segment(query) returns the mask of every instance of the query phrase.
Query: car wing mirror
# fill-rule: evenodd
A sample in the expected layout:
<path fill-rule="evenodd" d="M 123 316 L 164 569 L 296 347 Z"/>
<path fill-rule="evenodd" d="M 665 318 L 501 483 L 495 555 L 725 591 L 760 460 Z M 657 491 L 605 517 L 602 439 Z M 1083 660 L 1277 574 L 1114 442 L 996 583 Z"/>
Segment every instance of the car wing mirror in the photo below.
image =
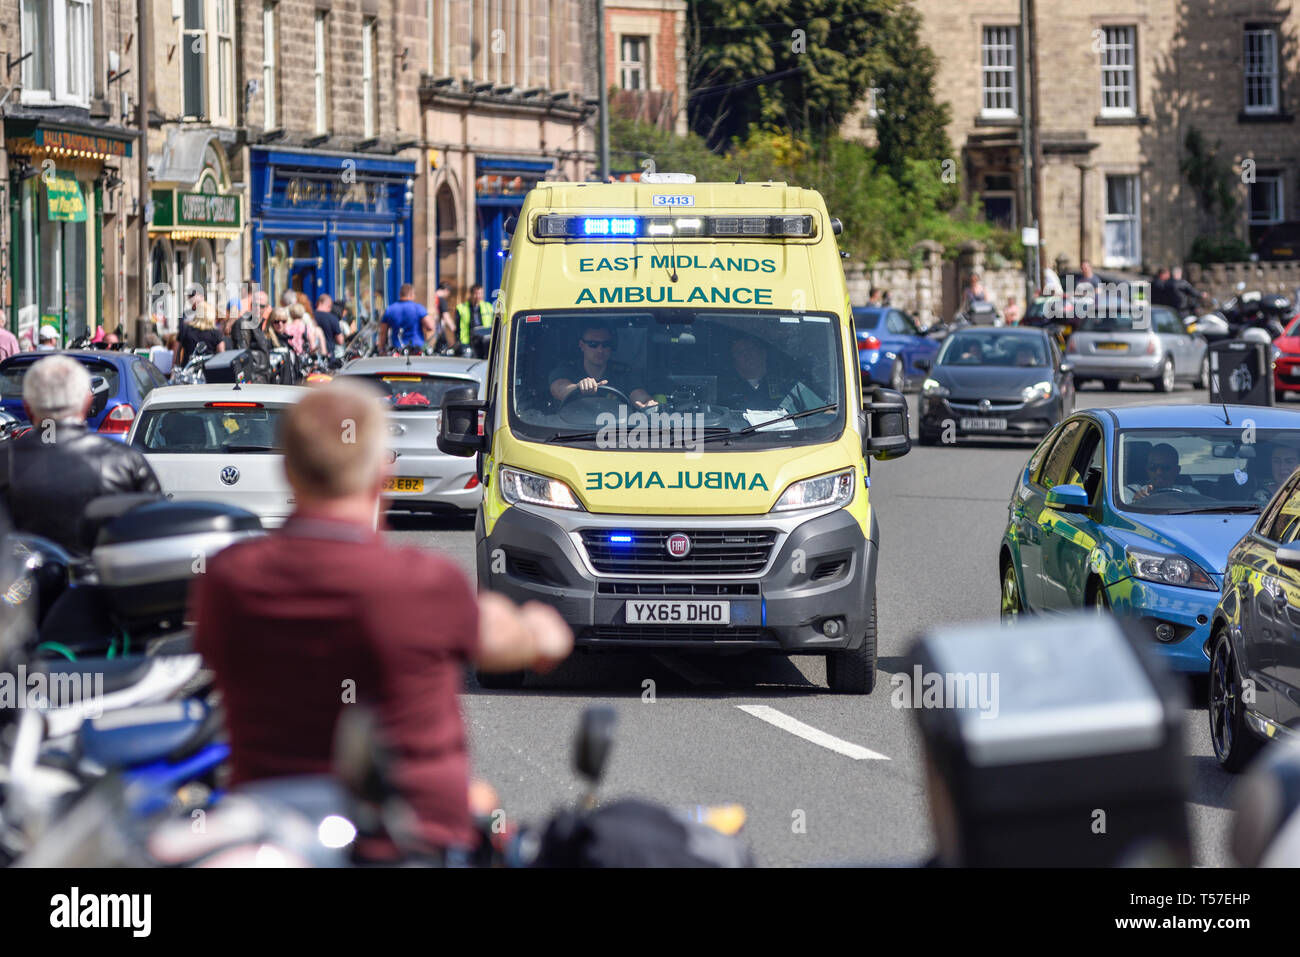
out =
<path fill-rule="evenodd" d="M 92 418 L 100 414 L 105 408 L 109 398 L 110 386 L 107 377 L 96 375 L 91 378 L 91 386 L 92 402 L 89 414 Z"/>
<path fill-rule="evenodd" d="M 1276 552 L 1276 560 L 1279 565 L 1292 568 L 1300 568 L 1300 543 L 1288 543 L 1280 546 Z"/>
<path fill-rule="evenodd" d="M 1086 512 L 1090 506 L 1088 494 L 1082 486 L 1075 484 L 1057 485 L 1048 491 L 1046 502 L 1047 507 L 1060 511 L 1069 512 Z"/>
<path fill-rule="evenodd" d="M 468 457 L 487 450 L 487 444 L 481 415 L 486 411 L 487 402 L 477 398 L 478 390 L 474 385 L 449 389 L 441 399 L 441 412 L 437 442 L 438 448 L 446 454 L 462 457 Z"/>
<path fill-rule="evenodd" d="M 882 461 L 900 457 L 910 452 L 911 444 L 907 405 L 902 393 L 878 386 L 871 392 L 869 400 L 863 404 L 867 427 L 863 435 L 863 454 Z"/>
<path fill-rule="evenodd" d="M 931 361 L 927 358 L 918 358 L 914 360 L 914 365 L 919 369 L 926 372 L 930 371 L 932 367 Z"/>

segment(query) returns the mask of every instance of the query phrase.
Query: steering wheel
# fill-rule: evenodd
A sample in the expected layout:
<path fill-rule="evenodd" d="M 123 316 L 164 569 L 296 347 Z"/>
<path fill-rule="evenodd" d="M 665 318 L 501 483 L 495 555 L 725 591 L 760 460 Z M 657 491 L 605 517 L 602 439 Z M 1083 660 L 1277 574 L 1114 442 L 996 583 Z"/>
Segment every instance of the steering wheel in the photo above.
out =
<path fill-rule="evenodd" d="M 583 393 L 581 389 L 573 389 L 561 402 L 561 408 L 566 406 L 576 398 L 596 398 L 601 391 L 609 392 L 620 399 L 630 408 L 634 408 L 635 404 L 627 395 L 617 388 L 607 385 L 598 385 L 594 393 Z"/>

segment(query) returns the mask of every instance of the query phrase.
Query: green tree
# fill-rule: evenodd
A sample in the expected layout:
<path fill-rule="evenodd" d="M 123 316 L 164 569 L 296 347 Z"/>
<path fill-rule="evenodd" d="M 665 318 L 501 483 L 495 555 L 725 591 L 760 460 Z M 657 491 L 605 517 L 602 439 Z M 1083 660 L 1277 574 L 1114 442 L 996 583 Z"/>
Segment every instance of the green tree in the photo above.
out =
<path fill-rule="evenodd" d="M 870 78 L 886 68 L 880 39 L 888 19 L 902 8 L 902 0 L 691 0 L 688 41 L 691 99 L 688 114 L 692 128 L 718 150 L 756 124 L 788 129 L 823 143 L 868 91 Z"/>
<path fill-rule="evenodd" d="M 921 16 L 913 7 L 905 6 L 888 19 L 882 35 L 881 47 L 886 65 L 877 76 L 874 86 L 880 90 L 875 127 L 878 139 L 877 161 L 899 182 L 907 181 L 908 159 L 931 161 L 943 169 L 945 160 L 951 160 L 953 176 L 947 179 L 954 187 L 945 197 L 945 202 L 954 202 L 958 194 L 955 181 L 955 162 L 945 128 L 952 118 L 949 106 L 936 100 L 934 90 L 938 61 L 932 49 L 922 43 L 920 35 Z"/>

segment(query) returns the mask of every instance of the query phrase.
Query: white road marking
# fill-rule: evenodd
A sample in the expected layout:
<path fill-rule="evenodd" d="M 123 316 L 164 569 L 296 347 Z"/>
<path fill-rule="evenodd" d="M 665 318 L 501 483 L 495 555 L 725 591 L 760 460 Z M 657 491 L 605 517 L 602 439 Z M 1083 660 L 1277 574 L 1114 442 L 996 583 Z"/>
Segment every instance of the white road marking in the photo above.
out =
<path fill-rule="evenodd" d="M 825 748 L 856 760 L 890 760 L 887 756 L 853 743 L 848 742 L 801 722 L 773 708 L 763 705 L 736 705 L 739 709 L 799 737 Z"/>

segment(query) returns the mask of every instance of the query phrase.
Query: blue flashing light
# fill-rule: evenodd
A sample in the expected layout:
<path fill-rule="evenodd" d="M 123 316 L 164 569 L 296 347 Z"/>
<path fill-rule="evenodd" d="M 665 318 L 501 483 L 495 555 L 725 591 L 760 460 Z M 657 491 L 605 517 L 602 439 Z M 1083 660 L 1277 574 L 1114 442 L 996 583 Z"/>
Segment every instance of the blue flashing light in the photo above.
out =
<path fill-rule="evenodd" d="M 766 599 L 764 596 L 761 600 L 761 626 L 766 628 Z"/>
<path fill-rule="evenodd" d="M 608 541 L 612 544 L 629 544 L 633 542 L 633 538 L 631 535 L 621 534 L 611 534 Z"/>
<path fill-rule="evenodd" d="M 635 237 L 637 233 L 637 221 L 635 217 L 603 217 L 599 218 L 583 218 L 581 228 L 583 234 L 589 236 L 622 236 Z"/>

